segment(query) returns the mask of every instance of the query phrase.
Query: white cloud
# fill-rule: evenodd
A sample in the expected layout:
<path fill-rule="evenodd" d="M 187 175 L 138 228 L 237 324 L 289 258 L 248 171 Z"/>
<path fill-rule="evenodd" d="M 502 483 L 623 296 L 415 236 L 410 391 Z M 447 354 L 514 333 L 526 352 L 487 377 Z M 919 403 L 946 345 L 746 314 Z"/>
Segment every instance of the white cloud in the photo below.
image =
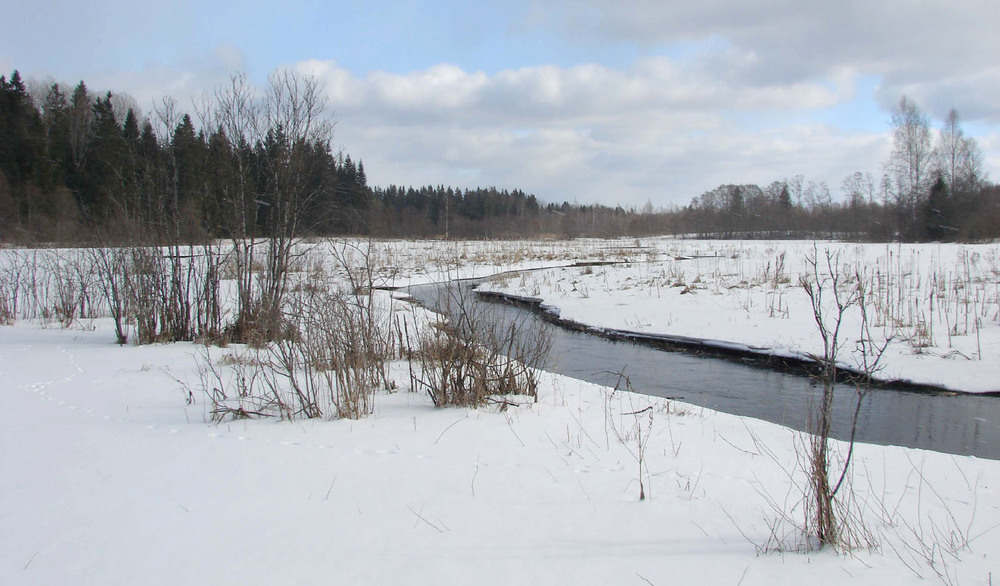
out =
<path fill-rule="evenodd" d="M 325 82 L 330 96 L 339 111 L 394 120 L 400 123 L 423 123 L 429 118 L 445 116 L 455 123 L 481 124 L 501 124 L 531 121 L 543 124 L 581 124 L 623 117 L 633 110 L 700 111 L 715 109 L 768 110 L 827 107 L 842 101 L 848 92 L 821 83 L 804 81 L 783 85 L 745 86 L 714 78 L 696 69 L 681 67 L 665 57 L 643 59 L 635 67 L 624 71 L 593 64 L 562 68 L 543 66 L 502 71 L 490 77 L 480 72 L 466 72 L 452 65 L 438 65 L 424 71 L 402 74 L 374 72 L 360 79 L 331 63 L 312 61 L 297 67 L 312 72 Z"/>
<path fill-rule="evenodd" d="M 330 62 L 311 62 L 298 66 L 324 80 L 339 121 L 337 139 L 352 156 L 363 158 L 371 183 L 492 185 L 529 190 L 547 201 L 604 202 L 638 206 L 648 200 L 657 205 L 684 204 L 703 191 L 725 182 L 767 182 L 800 173 L 835 186 L 853 170 L 876 170 L 887 148 L 883 133 L 848 133 L 817 123 L 790 123 L 784 112 L 811 112 L 852 99 L 855 88 L 848 73 L 827 84 L 804 81 L 781 85 L 740 86 L 663 58 L 647 59 L 626 71 L 591 64 L 567 68 L 546 66 L 503 71 L 491 76 L 445 65 L 403 75 L 376 72 L 359 79 Z M 768 116 L 768 124 L 753 124 L 759 114 Z"/>
<path fill-rule="evenodd" d="M 1000 122 L 1000 109 L 995 98 L 981 99 L 1000 84 L 1000 72 L 995 65 L 1000 46 L 996 26 L 1000 19 L 1000 4 L 994 0 L 954 0 L 947 2 L 914 2 L 910 0 L 846 0 L 839 2 L 803 2 L 799 0 L 702 0 L 694 3 L 681 0 L 624 0 L 610 4 L 601 0 L 536 0 L 530 22 L 562 31 L 567 37 L 597 37 L 616 42 L 673 46 L 693 42 L 703 45 L 703 65 L 715 79 L 737 80 L 745 85 L 778 85 L 825 78 L 846 67 L 860 75 L 881 75 L 884 79 L 880 94 L 884 106 L 891 107 L 903 91 L 924 95 L 933 115 L 943 117 L 951 106 L 962 107 L 973 116 Z M 977 99 L 964 99 L 971 91 Z"/>
<path fill-rule="evenodd" d="M 989 67 L 972 74 L 961 76 L 946 76 L 936 80 L 917 82 L 905 82 L 887 81 L 880 87 L 876 97 L 882 105 L 888 109 L 897 103 L 900 96 L 905 95 L 940 121 L 944 119 L 952 108 L 958 109 L 964 120 L 979 121 L 996 124 L 1000 122 L 1000 67 Z"/>

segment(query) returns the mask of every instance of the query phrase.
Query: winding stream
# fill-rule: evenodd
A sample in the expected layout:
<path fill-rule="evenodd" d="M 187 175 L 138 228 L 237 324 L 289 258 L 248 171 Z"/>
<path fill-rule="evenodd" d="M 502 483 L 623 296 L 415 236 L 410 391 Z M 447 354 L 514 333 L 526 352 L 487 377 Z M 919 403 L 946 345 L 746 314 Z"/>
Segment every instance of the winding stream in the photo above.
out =
<path fill-rule="evenodd" d="M 553 334 L 551 363 L 544 367 L 552 372 L 595 383 L 614 386 L 617 377 L 609 373 L 624 371 L 637 391 L 733 414 L 757 418 L 801 430 L 808 424 L 810 406 L 818 401 L 821 389 L 807 376 L 775 371 L 730 360 L 703 357 L 681 352 L 669 352 L 631 342 L 613 341 L 590 334 L 547 325 Z M 870 390 L 861 407 L 856 436 L 858 442 L 902 446 L 1000 460 L 1000 398 L 976 395 L 916 392 L 893 389 L 878 388 Z M 831 434 L 838 439 L 849 439 L 855 396 L 854 386 L 838 385 L 835 394 L 835 417 Z M 464 293 L 475 286 L 475 281 L 409 287 L 408 294 L 425 307 L 447 314 L 449 309 L 437 302 L 448 287 L 460 287 Z M 503 319 L 545 323 L 537 313 L 519 306 L 486 301 L 472 294 L 463 296 L 467 304 L 483 304 Z"/>

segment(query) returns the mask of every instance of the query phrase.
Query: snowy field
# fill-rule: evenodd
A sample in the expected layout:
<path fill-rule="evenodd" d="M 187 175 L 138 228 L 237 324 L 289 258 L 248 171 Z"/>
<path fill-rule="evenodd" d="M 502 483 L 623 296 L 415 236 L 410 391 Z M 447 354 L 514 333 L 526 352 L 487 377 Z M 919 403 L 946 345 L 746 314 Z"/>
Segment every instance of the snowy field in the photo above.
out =
<path fill-rule="evenodd" d="M 795 241 L 696 241 L 643 239 L 633 262 L 620 265 L 564 268 L 528 273 L 487 283 L 481 289 L 537 298 L 563 318 L 591 326 L 648 333 L 668 334 L 742 344 L 756 350 L 784 355 L 824 354 L 809 297 L 800 283 L 803 277 L 816 281 L 809 258 L 818 258 L 820 279 L 831 279 L 830 267 L 839 274 L 844 298 L 861 280 L 867 288 L 867 311 L 877 345 L 889 340 L 877 377 L 930 384 L 964 392 L 1000 392 L 1000 245 L 927 244 L 909 245 L 815 243 Z M 864 362 L 856 342 L 860 339 L 861 313 L 858 305 L 847 309 L 841 330 L 839 361 L 848 367 L 861 368 Z M 835 313 L 832 295 L 827 295 L 827 320 Z M 827 253 L 834 262 L 827 266 Z"/>
<path fill-rule="evenodd" d="M 857 446 L 850 493 L 861 547 L 849 552 L 812 551 L 796 528 L 803 519 L 800 435 L 775 425 L 603 388 L 558 376 L 543 376 L 538 399 L 507 408 L 435 409 L 426 394 L 409 392 L 408 363 L 395 361 L 389 370 L 397 388 L 377 395 L 372 415 L 359 420 L 247 420 L 212 423 L 198 373 L 203 346 L 191 343 L 117 346 L 110 318 L 82 316 L 64 328 L 52 317 L 25 318 L 0 328 L 0 388 L 6 407 L 0 415 L 0 584 L 444 584 L 648 584 L 899 583 L 990 584 L 1000 571 L 1000 463 L 893 447 Z M 789 325 L 783 348 L 806 352 L 815 325 L 793 313 L 806 243 L 723 243 L 647 240 L 638 242 L 510 243 L 378 243 L 379 278 L 386 287 L 583 261 L 631 261 L 631 265 L 560 269 L 507 279 L 508 290 L 539 297 L 590 323 L 776 346 L 775 335 L 753 339 L 749 333 Z M 914 260 L 908 278 L 925 282 L 939 268 L 943 281 L 972 290 L 969 329 L 947 333 L 937 327 L 918 359 L 988 369 L 954 376 L 963 385 L 996 367 L 996 247 L 861 248 L 846 244 L 844 261 L 871 268 L 884 252 Z M 427 323 L 424 313 L 376 291 L 390 309 L 416 324 Z M 764 264 L 783 250 L 787 253 L 779 276 Z M 211 348 L 218 362 L 240 348 Z M 674 256 L 714 255 L 711 259 L 676 262 Z M 607 292 L 602 313 L 587 304 Z M 968 265 L 969 277 L 946 277 Z"/>

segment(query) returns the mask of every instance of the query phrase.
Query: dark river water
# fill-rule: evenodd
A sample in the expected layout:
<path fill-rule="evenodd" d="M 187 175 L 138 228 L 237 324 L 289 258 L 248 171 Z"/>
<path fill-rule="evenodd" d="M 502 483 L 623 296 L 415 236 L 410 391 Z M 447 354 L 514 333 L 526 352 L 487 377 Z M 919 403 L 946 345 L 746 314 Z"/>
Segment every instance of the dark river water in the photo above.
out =
<path fill-rule="evenodd" d="M 610 373 L 624 371 L 636 392 L 673 399 L 724 412 L 757 418 L 801 430 L 808 424 L 811 405 L 818 403 L 821 388 L 808 376 L 775 371 L 730 360 L 697 356 L 682 352 L 669 352 L 629 342 L 619 342 L 546 324 L 534 311 L 517 306 L 485 301 L 468 292 L 472 286 L 469 282 L 411 287 L 408 292 L 418 303 L 447 315 L 450 309 L 439 302 L 448 287 L 460 287 L 464 310 L 488 311 L 499 319 L 528 323 L 527 332 L 548 327 L 552 336 L 552 349 L 547 370 L 586 381 L 613 386 L 618 378 Z M 870 390 L 862 401 L 856 434 L 857 442 L 902 446 L 1000 460 L 1000 397 L 959 394 L 929 393 L 879 388 Z M 857 393 L 852 385 L 838 385 L 835 392 L 835 417 L 831 436 L 848 440 Z M 448 304 L 454 312 L 455 303 Z"/>

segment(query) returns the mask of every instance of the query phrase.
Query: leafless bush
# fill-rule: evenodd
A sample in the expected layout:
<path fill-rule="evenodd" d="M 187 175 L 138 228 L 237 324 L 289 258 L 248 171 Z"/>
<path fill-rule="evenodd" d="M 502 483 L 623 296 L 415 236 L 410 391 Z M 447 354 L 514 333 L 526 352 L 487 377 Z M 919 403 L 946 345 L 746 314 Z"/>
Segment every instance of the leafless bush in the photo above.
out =
<path fill-rule="evenodd" d="M 275 339 L 241 349 L 226 363 L 203 367 L 202 387 L 211 404 L 211 416 L 215 419 L 270 416 L 288 419 L 323 417 L 360 418 L 372 413 L 376 391 L 391 387 L 387 372 L 387 362 L 397 354 L 391 329 L 391 307 L 381 306 L 373 290 L 373 272 L 365 267 L 375 261 L 366 247 L 359 257 L 334 254 L 334 259 L 348 276 L 347 283 L 339 283 L 318 267 L 286 295 L 282 315 L 285 333 Z"/>
<path fill-rule="evenodd" d="M 773 494 L 761 487 L 765 484 L 758 479 L 754 484 L 755 490 L 764 500 L 767 506 L 764 521 L 768 530 L 766 538 L 760 541 L 743 534 L 755 547 L 758 554 L 781 553 L 805 553 L 827 545 L 842 551 L 851 551 L 859 549 L 877 550 L 880 546 L 880 536 L 865 519 L 864 512 L 871 508 L 868 502 L 860 502 L 853 488 L 853 475 L 847 474 L 843 479 L 842 488 L 836 492 L 839 496 L 831 500 L 832 517 L 836 522 L 837 542 L 820 542 L 815 529 L 816 501 L 812 493 L 814 482 L 812 475 L 814 455 L 812 437 L 807 435 L 796 435 L 794 442 L 795 462 L 790 466 L 751 431 L 755 455 L 764 455 L 787 476 L 787 490 L 783 495 Z M 846 467 L 845 460 L 838 451 L 831 451 L 829 458 L 832 464 Z"/>
<path fill-rule="evenodd" d="M 807 512 L 806 528 L 808 532 L 815 536 L 820 545 L 837 545 L 839 541 L 840 527 L 833 504 L 835 494 L 830 478 L 831 469 L 829 439 L 833 415 L 833 402 L 837 373 L 837 356 L 842 344 L 840 333 L 846 311 L 857 303 L 856 290 L 843 287 L 839 264 L 839 254 L 826 251 L 824 268 L 814 247 L 812 255 L 805 260 L 812 273 L 802 278 L 800 284 L 810 299 L 814 317 L 823 343 L 823 355 L 815 357 L 821 367 L 822 393 L 819 406 L 810 414 L 806 469 L 809 482 L 806 488 Z M 831 308 L 828 297 L 832 297 L 833 303 Z"/>
<path fill-rule="evenodd" d="M 43 293 L 46 302 L 43 306 L 43 317 L 56 319 L 64 329 L 70 326 L 80 318 L 96 317 L 94 282 L 95 273 L 89 256 L 82 251 L 71 250 L 69 251 L 52 251 L 43 257 L 43 270 L 49 276 L 51 288 Z"/>
<path fill-rule="evenodd" d="M 194 296 L 193 308 L 195 329 L 198 339 L 222 341 L 224 328 L 223 323 L 224 315 L 221 298 L 222 263 L 225 257 L 217 245 L 209 244 L 201 247 L 199 256 L 191 262 L 196 262 L 196 269 L 189 284 Z"/>
<path fill-rule="evenodd" d="M 16 320 L 20 294 L 22 265 L 20 261 L 20 256 L 7 255 L 0 259 L 0 325 L 10 325 Z"/>
<path fill-rule="evenodd" d="M 197 358 L 201 390 L 208 403 L 210 418 L 214 420 L 273 417 L 283 419 L 309 418 L 321 416 L 319 402 L 309 382 L 307 363 L 301 345 L 290 340 L 282 340 L 263 345 L 230 345 L 230 353 L 218 360 L 214 359 L 206 347 Z"/>
<path fill-rule="evenodd" d="M 53 277 L 46 268 L 56 263 L 49 258 L 54 255 L 53 251 L 12 249 L 3 251 L 0 261 L 0 319 L 10 323 L 18 319 L 30 319 L 45 317 L 51 318 L 53 301 Z"/>
<path fill-rule="evenodd" d="M 0 325 L 11 325 L 14 321 L 14 297 L 11 292 L 11 288 L 7 282 L 0 281 Z"/>
<path fill-rule="evenodd" d="M 92 302 L 91 276 L 88 269 L 81 260 L 77 251 L 37 250 L 10 250 L 4 252 L 0 268 L 0 287 L 4 292 L 1 311 L 9 315 L 11 320 L 20 319 L 42 319 L 48 321 L 56 318 L 67 327 L 83 314 L 92 315 L 97 309 Z"/>
<path fill-rule="evenodd" d="M 509 405 L 511 396 L 526 396 L 537 399 L 538 369 L 548 361 L 552 338 L 546 326 L 522 316 L 504 320 L 499 308 L 474 300 L 472 290 L 456 284 L 444 288 L 439 310 L 449 317 L 451 321 L 439 323 L 422 338 L 415 366 L 411 363 L 411 388 L 425 390 L 437 407 L 454 406 L 478 407 L 491 403 Z"/>
<path fill-rule="evenodd" d="M 259 386 L 258 380 L 263 370 L 253 348 L 246 348 L 243 352 L 235 351 L 216 361 L 212 357 L 208 347 L 204 347 L 196 357 L 201 390 L 207 400 L 209 415 L 213 421 L 223 421 L 227 419 L 242 419 L 272 415 L 274 411 L 269 397 L 261 397 L 257 390 Z"/>
<path fill-rule="evenodd" d="M 212 244 L 198 247 L 171 246 L 165 249 L 152 247 L 110 248 L 91 249 L 90 256 L 109 314 L 114 319 L 117 339 L 120 344 L 128 340 L 131 326 L 135 328 L 135 341 L 139 344 L 196 339 L 219 340 L 222 332 L 222 315 L 220 298 L 221 256 Z"/>
<path fill-rule="evenodd" d="M 168 311 L 169 295 L 169 280 L 166 261 L 160 252 L 154 249 L 137 247 L 129 249 L 127 262 L 129 267 L 127 286 L 128 300 L 136 325 L 136 342 L 140 344 L 150 344 L 167 338 L 166 316 Z"/>
<path fill-rule="evenodd" d="M 371 413 L 375 392 L 391 386 L 387 374 L 387 361 L 397 355 L 390 324 L 391 308 L 380 307 L 370 286 L 366 292 L 358 292 L 358 282 L 352 282 L 347 292 L 330 286 L 310 289 L 299 303 L 299 317 L 296 321 L 302 332 L 302 343 L 307 362 L 312 386 L 325 398 L 337 417 L 357 419 Z"/>
<path fill-rule="evenodd" d="M 19 265 L 17 272 L 18 284 L 17 288 L 19 293 L 15 299 L 17 306 L 15 317 L 19 319 L 33 319 L 51 316 L 50 303 L 50 284 L 53 279 L 51 274 L 45 269 L 45 259 L 51 252 L 42 250 L 33 250 L 29 251 L 19 251 L 13 262 Z"/>
<path fill-rule="evenodd" d="M 117 344 L 124 344 L 128 341 L 129 333 L 129 285 L 130 281 L 128 257 L 124 249 L 116 248 L 95 248 L 90 251 L 93 266 L 98 277 L 98 285 L 103 295 L 108 311 L 114 321 Z"/>
<path fill-rule="evenodd" d="M 862 545 L 866 540 L 858 538 L 867 534 L 860 522 L 860 515 L 851 510 L 853 495 L 850 490 L 852 457 L 858 417 L 862 403 L 869 391 L 872 377 L 880 368 L 881 358 L 890 340 L 878 342 L 874 339 L 867 312 L 868 290 L 864 274 L 845 275 L 839 262 L 839 254 L 826 251 L 821 261 L 815 247 L 813 253 L 805 260 L 812 271 L 800 283 L 810 299 L 813 315 L 823 343 L 823 355 L 814 357 L 821 367 L 822 396 L 810 416 L 809 433 L 798 451 L 808 480 L 804 493 L 806 518 L 805 531 L 814 538 L 820 546 L 829 545 L 836 548 L 849 549 Z M 855 385 L 855 405 L 847 454 L 842 458 L 830 448 L 830 434 L 833 418 L 834 393 L 838 378 L 837 356 L 843 345 L 842 339 L 845 313 L 856 305 L 862 317 L 857 350 L 862 357 L 861 376 Z M 845 486 L 846 491 L 842 499 L 835 499 Z"/>

